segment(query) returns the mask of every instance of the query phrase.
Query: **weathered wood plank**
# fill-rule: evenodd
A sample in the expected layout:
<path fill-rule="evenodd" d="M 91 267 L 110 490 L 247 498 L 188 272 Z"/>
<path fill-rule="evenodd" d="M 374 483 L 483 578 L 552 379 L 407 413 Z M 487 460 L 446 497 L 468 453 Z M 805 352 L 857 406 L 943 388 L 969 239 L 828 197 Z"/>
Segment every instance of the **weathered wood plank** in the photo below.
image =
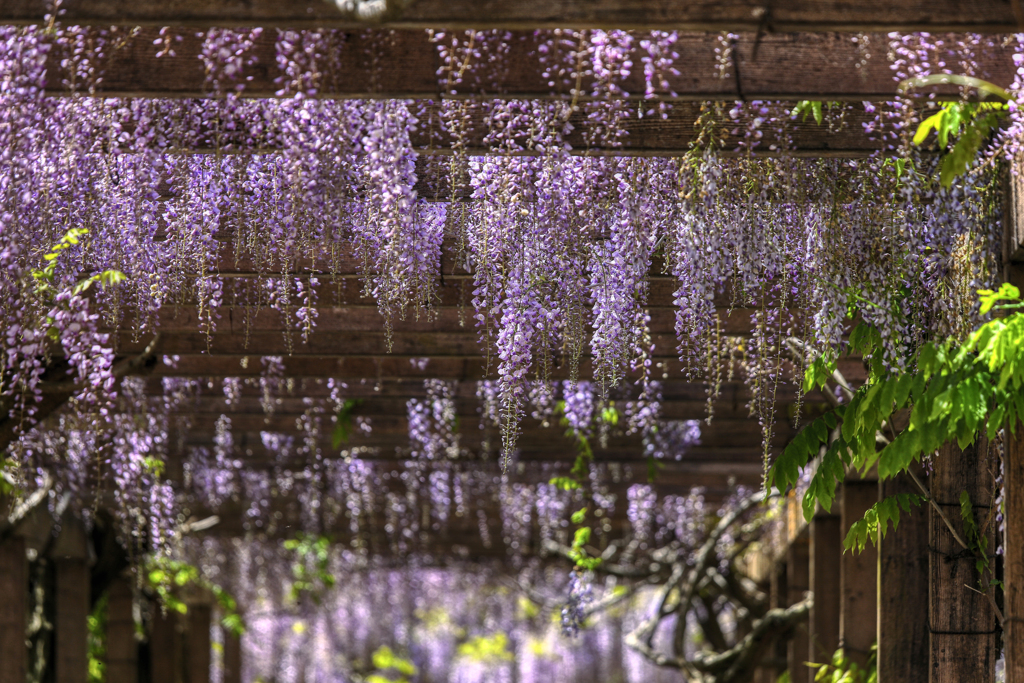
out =
<path fill-rule="evenodd" d="M 841 516 L 819 513 L 813 518 L 809 525 L 810 547 L 810 560 L 809 579 L 814 598 L 814 604 L 809 616 L 810 643 L 807 662 L 830 662 L 832 655 L 839 647 L 841 590 L 840 583 L 842 553 Z"/>
<path fill-rule="evenodd" d="M 929 510 L 929 535 L 931 552 L 929 572 L 930 683 L 950 683 L 968 681 L 986 682 L 995 680 L 997 622 L 989 601 L 978 589 L 979 579 L 974 556 L 956 541 L 944 522 L 934 510 Z M 976 443 L 962 451 L 953 443 L 944 444 L 935 460 L 930 483 L 932 498 L 940 505 L 961 538 L 965 538 L 964 525 L 960 510 L 960 494 L 966 490 L 974 504 L 972 512 L 981 525 L 988 516 L 992 500 L 991 484 L 993 480 L 987 441 L 982 434 Z M 995 547 L 994 524 L 987 528 L 990 550 Z"/>
<path fill-rule="evenodd" d="M 877 549 L 869 543 L 861 553 L 847 552 L 843 554 L 841 565 L 841 599 L 840 642 L 850 660 L 865 669 L 876 639 L 877 629 Z M 847 479 L 843 484 L 841 498 L 841 522 L 843 539 L 853 523 L 863 518 L 865 511 L 878 500 L 878 480 Z"/>
<path fill-rule="evenodd" d="M 768 5 L 759 0 L 730 0 L 726 2 L 674 2 L 670 0 L 598 0 L 593 2 L 536 0 L 478 2 L 473 0 L 398 0 L 339 3 L 349 11 L 341 11 L 336 4 L 317 0 L 298 0 L 286 3 L 275 0 L 182 0 L 170 3 L 153 0 L 79 0 L 62 4 L 62 20 L 69 23 L 109 25 L 267 26 L 278 27 L 330 26 L 348 28 L 378 25 L 393 28 L 602 28 L 720 31 L 778 31 L 809 30 L 836 31 L 1013 31 L 1019 23 L 1011 3 L 983 0 L 966 3 L 953 0 L 884 2 L 880 0 L 851 3 L 840 0 L 792 0 Z M 3 4 L 0 22 L 42 22 L 50 9 L 45 0 L 16 0 Z"/>
<path fill-rule="evenodd" d="M 54 627 L 54 645 L 55 683 L 81 683 L 88 678 L 87 624 L 90 601 L 90 578 L 88 562 L 88 539 L 84 524 L 70 515 L 66 515 L 61 524 L 61 531 L 50 553 L 54 561 L 56 593 Z"/>
<path fill-rule="evenodd" d="M 1017 434 L 1011 435 L 1008 431 L 1003 473 L 1005 534 L 1004 539 L 1004 644 L 1006 659 L 1006 683 L 1024 683 L 1024 435 L 1017 424 Z"/>
<path fill-rule="evenodd" d="M 135 635 L 135 625 L 133 605 L 133 590 L 130 578 L 122 576 L 116 578 L 110 585 L 108 590 L 106 652 L 106 670 L 107 680 L 131 682 L 138 679 L 138 645 Z"/>
<path fill-rule="evenodd" d="M 0 541 L 0 602 L 3 606 L 0 615 L 0 683 L 25 683 L 27 671 L 26 627 L 27 623 L 28 573 L 24 538 L 12 536 Z"/>
<path fill-rule="evenodd" d="M 925 664 L 928 660 L 928 585 L 926 578 L 929 564 L 928 539 L 928 510 L 922 507 L 901 515 L 899 526 L 879 541 L 878 652 L 878 683 L 927 683 L 929 674 Z M 905 493 L 921 493 L 906 474 L 892 479 L 879 482 L 879 499 Z"/>
<path fill-rule="evenodd" d="M 790 544 L 787 555 L 787 580 L 788 604 L 795 604 L 805 599 L 807 591 L 811 590 L 810 577 L 810 551 L 808 534 L 804 533 Z M 795 626 L 787 644 L 787 660 L 791 683 L 808 683 L 812 680 L 811 669 L 806 665 L 810 644 L 809 624 L 804 621 Z"/>
<path fill-rule="evenodd" d="M 684 32 L 674 44 L 679 72 L 665 74 L 666 86 L 657 93 L 661 101 L 723 99 L 856 101 L 892 99 L 898 88 L 887 60 L 888 36 L 879 33 L 854 36 L 831 33 L 741 33 L 732 40 L 732 61 L 724 77 L 716 52 L 722 41 L 716 34 Z M 486 47 L 482 56 L 484 63 L 469 61 L 467 74 L 455 84 L 437 73 L 442 66 L 437 44 L 423 30 L 373 31 L 337 35 L 338 46 L 321 67 L 317 97 L 387 99 L 432 98 L 492 98 L 542 99 L 571 97 L 569 85 L 547 78 L 537 49 L 543 39 L 531 32 L 517 31 L 510 33 L 499 63 L 488 65 Z M 156 29 L 148 28 L 123 38 L 99 66 L 102 79 L 90 93 L 99 97 L 207 97 L 211 91 L 201 56 L 203 37 L 190 28 L 170 29 L 170 34 L 182 40 L 172 43 L 175 55 L 157 56 L 163 42 Z M 237 78 L 244 86 L 242 97 L 265 98 L 286 95 L 285 80 L 276 60 L 277 31 L 264 31 L 248 54 L 253 61 Z M 1005 88 L 1014 80 L 1009 48 L 979 54 L 978 72 Z M 65 92 L 62 53 L 53 51 L 47 64 L 49 91 L 54 94 Z M 622 87 L 631 99 L 644 98 L 646 84 L 638 59 Z M 588 74 L 580 81 L 583 102 L 593 90 L 593 76 Z"/>

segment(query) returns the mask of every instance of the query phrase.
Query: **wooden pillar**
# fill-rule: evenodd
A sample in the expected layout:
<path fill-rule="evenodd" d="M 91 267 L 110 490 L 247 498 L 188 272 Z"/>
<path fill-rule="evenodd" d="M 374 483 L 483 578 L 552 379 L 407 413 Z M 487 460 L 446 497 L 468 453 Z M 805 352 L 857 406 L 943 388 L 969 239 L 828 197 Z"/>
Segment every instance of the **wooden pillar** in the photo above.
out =
<path fill-rule="evenodd" d="M 170 610 L 164 611 L 160 605 L 154 604 L 150 626 L 149 642 L 151 683 L 183 683 L 183 668 L 184 654 L 181 635 L 181 618 L 177 612 Z"/>
<path fill-rule="evenodd" d="M 787 554 L 787 578 L 788 604 L 792 605 L 804 600 L 810 587 L 809 564 L 810 566 L 808 534 L 805 532 L 793 540 Z M 811 670 L 806 664 L 810 646 L 808 623 L 803 621 L 795 626 L 787 644 L 787 655 L 788 669 L 791 683 L 811 683 Z"/>
<path fill-rule="evenodd" d="M 1005 624 L 1004 639 L 1006 674 L 1006 683 L 1024 683 L 1024 426 L 1017 424 L 1017 435 L 1006 434 L 1007 440 L 1003 473 L 1005 534 L 1004 539 L 1004 610 Z"/>
<path fill-rule="evenodd" d="M 840 581 L 842 554 L 841 519 L 839 515 L 818 514 L 811 520 L 809 550 L 810 557 L 809 580 L 814 599 L 808 622 L 810 634 L 808 660 L 814 662 L 830 662 L 832 656 L 839 646 L 841 590 Z"/>
<path fill-rule="evenodd" d="M 1005 535 L 1004 540 L 1004 638 L 1006 683 L 1024 683 L 1024 426 L 1017 424 L 1013 435 L 1008 427 L 1005 432 L 1006 443 L 1003 474 Z M 1005 280 L 1019 287 L 1024 287 L 1024 192 L 1024 177 L 1019 173 L 1015 176 L 1008 173 L 1011 200 L 1007 204 L 1008 210 L 1007 230 L 1004 242 Z"/>
<path fill-rule="evenodd" d="M 187 620 L 188 624 L 186 638 L 187 664 L 186 669 L 187 677 L 187 683 L 209 683 L 210 679 L 211 653 L 211 644 L 210 633 L 212 610 L 209 601 L 197 601 L 188 605 Z"/>
<path fill-rule="evenodd" d="M 27 672 L 27 654 L 26 639 L 28 584 L 28 569 L 24 538 L 14 536 L 0 541 L 0 624 L 0 683 L 25 683 Z"/>
<path fill-rule="evenodd" d="M 988 599 L 977 591 L 979 578 L 975 565 L 975 557 L 960 546 L 938 514 L 930 509 L 929 518 L 931 555 L 930 560 L 930 683 L 960 683 L 965 681 L 988 683 L 995 680 L 996 644 L 997 623 Z M 965 537 L 959 502 L 961 492 L 966 490 L 974 505 L 974 516 L 982 521 L 988 516 L 991 497 L 992 474 L 989 469 L 987 440 L 982 435 L 976 444 L 962 451 L 954 444 L 944 445 L 936 459 L 930 485 L 932 496 L 961 537 Z M 990 528 L 989 552 L 993 551 L 995 544 L 994 530 Z"/>
<path fill-rule="evenodd" d="M 134 605 L 133 592 L 130 578 L 122 576 L 116 578 L 108 589 L 106 649 L 107 659 L 107 680 L 111 683 L 138 683 L 138 648 L 135 632 Z"/>
<path fill-rule="evenodd" d="M 241 670 L 242 662 L 242 656 L 241 639 L 238 635 L 227 629 L 222 629 L 223 647 L 223 683 L 242 683 L 242 674 Z"/>
<path fill-rule="evenodd" d="M 63 520 L 60 534 L 50 552 L 55 568 L 55 608 L 54 629 L 55 683 L 84 683 L 88 674 L 88 645 L 87 624 L 90 601 L 90 579 L 88 561 L 88 539 L 83 523 L 69 515 Z"/>
<path fill-rule="evenodd" d="M 755 683 L 775 683 L 784 669 L 787 658 L 787 650 L 784 638 L 772 643 L 770 647 L 766 648 L 761 663 L 755 670 L 753 679 Z M 788 599 L 787 578 L 787 565 L 783 556 L 783 561 L 772 561 L 767 571 L 768 581 L 769 608 L 785 607 Z M 769 563 L 771 558 L 766 558 Z"/>
<path fill-rule="evenodd" d="M 840 642 L 850 660 L 864 669 L 867 665 L 872 647 L 875 643 L 877 631 L 877 549 L 869 543 L 863 552 L 846 551 L 842 556 L 840 577 L 841 591 L 840 622 Z M 841 496 L 841 518 L 842 534 L 844 538 L 853 523 L 863 518 L 864 514 L 878 499 L 878 480 L 848 479 L 843 484 Z"/>
<path fill-rule="evenodd" d="M 878 610 L 878 683 L 927 683 L 929 674 L 924 663 L 928 661 L 928 577 L 929 567 L 928 532 L 928 508 L 923 506 L 902 514 L 897 529 L 891 529 L 879 543 L 878 558 L 879 583 Z M 919 490 L 908 475 L 904 474 L 879 483 L 879 498 L 904 493 L 920 494 Z M 921 478 L 925 476 L 919 465 L 915 471 Z"/>

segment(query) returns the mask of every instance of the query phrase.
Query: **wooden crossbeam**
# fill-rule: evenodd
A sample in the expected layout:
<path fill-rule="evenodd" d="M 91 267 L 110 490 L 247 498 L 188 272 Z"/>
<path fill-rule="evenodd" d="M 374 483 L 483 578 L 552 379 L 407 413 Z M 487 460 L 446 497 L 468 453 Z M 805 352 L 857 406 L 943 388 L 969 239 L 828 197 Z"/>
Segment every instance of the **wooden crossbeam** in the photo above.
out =
<path fill-rule="evenodd" d="M 322 26 L 353 28 L 375 25 L 396 28 L 426 28 L 430 27 L 528 29 L 547 27 L 604 28 L 719 31 L 783 31 L 806 30 L 831 31 L 946 31 L 1011 32 L 1022 22 L 1014 3 L 990 0 L 966 3 L 955 0 L 868 0 L 852 3 L 841 0 L 788 0 L 772 3 L 761 0 L 733 0 L 729 2 L 677 2 L 673 0 L 601 0 L 586 2 L 579 0 L 511 0 L 484 2 L 477 0 L 357 0 L 335 3 L 318 0 L 249 0 L 180 0 L 174 3 L 157 0 L 68 0 L 61 5 L 61 21 L 82 24 L 152 25 L 305 27 Z M 0 21 L 7 23 L 44 22 L 51 4 L 43 0 L 18 0 L 5 3 L 0 11 Z"/>
<path fill-rule="evenodd" d="M 885 34 L 850 36 L 831 33 L 741 33 L 731 40 L 731 57 L 722 63 L 716 53 L 723 45 L 718 35 L 686 32 L 675 44 L 677 74 L 665 73 L 667 88 L 658 84 L 657 100 L 674 101 L 730 100 L 735 99 L 852 101 L 892 99 L 898 89 L 887 56 L 889 40 Z M 466 76 L 453 82 L 443 72 L 437 46 L 423 30 L 386 31 L 349 32 L 321 70 L 316 97 L 375 99 L 570 99 L 577 84 L 548 77 L 538 49 L 541 41 L 532 32 L 514 31 L 505 42 L 508 50 L 495 62 L 487 62 L 488 54 L 470 64 Z M 201 56 L 203 37 L 187 27 L 169 31 L 182 40 L 172 43 L 175 55 L 157 56 L 162 39 L 152 27 L 123 38 L 98 67 L 103 79 L 87 94 L 105 97 L 208 97 L 212 92 Z M 277 31 L 264 31 L 255 41 L 250 57 L 255 61 L 239 77 L 244 98 L 271 98 L 291 94 L 276 60 Z M 978 54 L 978 72 L 1006 88 L 1013 80 L 1012 49 L 1007 46 Z M 47 58 L 48 89 L 51 94 L 67 93 L 64 53 L 54 49 Z M 621 88 L 634 100 L 645 96 L 644 72 L 637 61 Z M 581 79 L 577 101 L 586 101 L 593 90 L 593 75 Z M 947 87 L 938 93 L 957 98 L 959 90 Z"/>

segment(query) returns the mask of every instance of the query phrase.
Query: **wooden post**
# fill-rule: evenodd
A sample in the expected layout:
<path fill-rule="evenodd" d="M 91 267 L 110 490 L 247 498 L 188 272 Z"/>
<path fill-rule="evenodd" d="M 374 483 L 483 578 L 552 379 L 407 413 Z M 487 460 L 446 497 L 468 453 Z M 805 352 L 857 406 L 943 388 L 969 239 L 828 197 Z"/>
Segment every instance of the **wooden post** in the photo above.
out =
<path fill-rule="evenodd" d="M 878 683 L 927 683 L 929 674 L 924 663 L 928 661 L 928 577 L 929 565 L 928 538 L 928 509 L 921 506 L 901 515 L 898 527 L 889 531 L 885 538 L 880 541 L 878 553 L 879 587 L 878 606 Z M 879 483 L 879 498 L 883 498 L 903 493 L 921 493 L 908 475 L 904 474 Z M 915 471 L 921 478 L 925 476 L 919 465 Z"/>
<path fill-rule="evenodd" d="M 24 539 L 16 535 L 0 541 L 0 630 L 0 683 L 25 683 L 27 672 L 26 628 L 27 624 L 28 574 Z"/>
<path fill-rule="evenodd" d="M 842 554 L 840 581 L 841 585 L 840 629 L 840 642 L 850 660 L 863 669 L 867 666 L 872 646 L 876 643 L 877 625 L 877 549 L 869 543 L 863 552 L 848 551 Z M 841 525 L 844 538 L 853 523 L 863 518 L 864 514 L 878 499 L 878 480 L 848 479 L 843 484 L 841 496 Z"/>
<path fill-rule="evenodd" d="M 788 549 L 787 566 L 787 578 L 788 604 L 792 605 L 804 600 L 810 587 L 809 567 L 810 563 L 808 534 L 805 532 L 793 540 Z M 788 669 L 791 683 L 809 683 L 811 670 L 806 664 L 810 646 L 808 623 L 804 622 L 794 627 L 787 644 L 787 655 Z"/>
<path fill-rule="evenodd" d="M 1005 432 L 1006 447 L 1003 465 L 1004 515 L 1004 638 L 1006 683 L 1024 683 L 1024 425 L 1007 425 Z M 1024 174 L 1008 174 L 1009 196 L 1004 247 L 1005 280 L 1019 287 L 1024 287 L 1024 192 Z M 1011 433 L 1010 426 L 1015 426 L 1016 434 Z"/>
<path fill-rule="evenodd" d="M 54 625 L 55 683 L 84 683 L 88 674 L 88 645 L 87 624 L 90 601 L 90 579 L 88 561 L 88 539 L 83 523 L 69 515 L 62 521 L 61 532 L 49 554 L 54 559 L 56 592 Z"/>
<path fill-rule="evenodd" d="M 108 589 L 106 649 L 107 657 L 107 680 L 113 683 L 138 683 L 138 648 L 135 633 L 134 604 L 133 592 L 130 578 L 121 575 L 111 583 Z"/>
<path fill-rule="evenodd" d="M 209 601 L 196 601 L 188 604 L 186 644 L 187 663 L 186 667 L 187 683 L 210 683 L 211 650 L 210 632 L 212 609 Z"/>
<path fill-rule="evenodd" d="M 239 636 L 227 629 L 222 629 L 223 647 L 223 683 L 242 683 L 242 656 L 241 639 Z"/>
<path fill-rule="evenodd" d="M 931 555 L 930 560 L 930 683 L 990 682 L 995 680 L 996 644 L 997 623 L 989 600 L 979 592 L 979 576 L 975 567 L 976 558 L 959 544 L 936 511 L 930 509 L 929 518 Z M 988 444 L 983 434 L 975 444 L 962 451 L 954 444 L 944 445 L 935 461 L 931 482 L 931 495 L 961 538 L 966 538 L 959 502 L 961 492 L 966 490 L 973 504 L 975 518 L 982 524 L 990 511 L 992 475 L 989 469 Z M 989 525 L 989 552 L 995 547 L 994 525 Z"/>
<path fill-rule="evenodd" d="M 1004 539 L 1004 630 L 1004 639 L 1006 674 L 1006 683 L 1024 683 L 1024 431 L 1024 427 L 1018 424 L 1016 436 L 1007 431 L 1003 478 L 1005 534 Z"/>
<path fill-rule="evenodd" d="M 184 653 L 182 645 L 180 615 L 172 610 L 165 611 L 158 605 L 154 603 L 150 626 L 149 642 L 150 657 L 151 683 L 183 683 L 183 669 Z"/>
<path fill-rule="evenodd" d="M 839 515 L 818 514 L 811 520 L 809 550 L 810 557 L 809 580 L 814 599 L 808 622 L 810 634 L 808 660 L 814 662 L 829 662 L 839 646 L 841 591 L 840 581 L 842 554 L 841 519 Z"/>

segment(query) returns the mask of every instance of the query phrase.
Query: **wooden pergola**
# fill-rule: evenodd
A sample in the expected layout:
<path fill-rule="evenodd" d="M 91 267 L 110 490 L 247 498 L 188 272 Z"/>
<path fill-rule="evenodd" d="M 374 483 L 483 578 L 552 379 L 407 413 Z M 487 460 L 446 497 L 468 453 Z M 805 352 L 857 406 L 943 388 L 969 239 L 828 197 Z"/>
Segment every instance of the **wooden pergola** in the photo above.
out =
<path fill-rule="evenodd" d="M 318 97 L 429 100 L 491 98 L 544 99 L 569 96 L 552 90 L 530 54 L 532 30 L 540 28 L 679 30 L 680 74 L 670 79 L 672 109 L 667 117 L 629 118 L 622 148 L 587 151 L 582 137 L 569 140 L 580 152 L 675 157 L 689 150 L 702 101 L 886 101 L 898 94 L 884 51 L 887 31 L 1012 33 L 1024 24 L 1024 11 L 1017 0 L 852 2 L 842 0 L 684 3 L 667 0 L 553 1 L 396 0 L 351 3 L 349 13 L 321 0 L 91 0 L 68 0 L 61 6 L 61 23 L 142 28 L 126 33 L 126 45 L 109 59 L 99 88 L 76 96 L 139 98 L 199 98 L 209 96 L 196 28 L 265 26 L 243 97 L 276 98 L 275 29 L 334 28 L 350 31 L 335 78 L 326 78 Z M 178 306 L 160 311 L 158 343 L 120 332 L 116 348 L 122 362 L 149 373 L 146 390 L 158 396 L 161 376 L 210 379 L 258 377 L 261 356 L 279 356 L 294 389 L 267 419 L 252 388 L 230 407 L 206 397 L 190 408 L 189 444 L 212 444 L 219 415 L 229 416 L 238 442 L 252 451 L 251 466 L 274 466 L 260 448 L 260 432 L 293 430 L 305 396 L 322 395 L 325 376 L 346 381 L 362 403 L 353 414 L 373 420 L 372 435 L 353 434 L 351 446 L 377 450 L 386 457 L 408 441 L 405 401 L 422 397 L 426 377 L 461 381 L 455 401 L 466 446 L 476 450 L 484 432 L 471 382 L 487 378 L 476 330 L 461 318 L 467 276 L 446 262 L 436 318 L 395 322 L 392 351 L 386 353 L 383 320 L 373 301 L 362 297 L 356 261 L 336 273 L 323 273 L 317 329 L 307 342 L 288 341 L 278 314 L 264 310 L 250 318 L 244 308 L 227 305 L 212 337 L 198 331 L 198 307 Z M 763 559 L 762 578 L 770 584 L 773 607 L 796 603 L 810 589 L 816 601 L 808 623 L 789 639 L 789 670 L 794 683 L 812 676 L 802 664 L 842 646 L 862 663 L 877 640 L 879 682 L 933 683 L 993 680 L 998 631 L 992 609 L 983 597 L 963 587 L 973 583 L 973 557 L 957 557 L 950 533 L 933 511 L 910 514 L 878 547 L 857 555 L 841 552 L 846 530 L 881 496 L 917 490 L 903 478 L 879 483 L 870 478 L 846 481 L 836 507 L 803 525 L 795 505 L 784 552 Z M 711 499 L 721 499 L 732 484 L 760 485 L 763 467 L 760 429 L 747 410 L 748 391 L 738 380 L 724 384 L 711 425 L 702 425 L 701 442 L 682 461 L 665 463 L 657 484 L 666 491 L 705 486 Z M 1011 438 L 1007 446 L 1004 635 L 1008 683 L 1024 683 L 1024 444 Z M 438 83 L 439 53 L 424 30 L 492 29 L 514 31 L 506 79 L 496 84 L 470 80 L 444 92 Z M 0 532 L 0 618 L 0 683 L 23 683 L 25 552 L 43 532 L 26 527 Z M 704 385 L 680 379 L 673 322 L 673 280 L 655 267 L 650 276 L 650 314 L 656 361 L 666 368 L 663 414 L 670 419 L 702 419 L 707 411 Z M 62 628 L 75 640 L 83 627 L 86 607 L 75 587 L 88 580 L 86 541 L 66 531 L 52 551 L 59 560 L 58 596 L 69 596 L 57 624 L 59 683 L 79 683 L 84 651 L 61 655 Z M 839 131 L 807 124 L 794 131 L 795 154 L 812 157 L 861 157 L 879 148 L 853 114 Z M 977 453 L 950 446 L 929 476 L 933 499 L 952 510 L 965 486 L 980 507 L 983 469 Z M 130 588 L 115 581 L 111 594 L 109 681 L 134 680 Z M 521 463 L 567 462 L 574 456 L 571 443 L 528 423 L 519 445 Z M 636 469 L 633 481 L 647 480 L 639 437 L 614 438 L 598 458 Z M 47 12 L 45 0 L 7 0 L 0 9 L 0 24 L 41 23 Z M 984 54 L 979 69 L 1000 86 L 1008 87 L 1015 76 L 1009 48 Z M 1024 272 L 1010 260 L 1024 243 L 1024 228 L 1007 218 L 1006 279 L 1021 284 Z M 749 336 L 751 310 L 732 309 L 725 298 L 717 303 L 727 335 Z M 451 141 L 420 129 L 413 141 L 425 168 L 431 156 L 449 154 Z M 219 276 L 252 282 L 267 275 L 234 260 L 226 243 Z M 772 448 L 779 451 L 795 433 L 786 411 L 796 397 L 781 398 Z M 159 26 L 181 27 L 175 56 L 155 57 L 154 40 Z M 730 77 L 715 78 L 715 47 L 722 31 L 731 31 Z M 472 122 L 469 154 L 487 154 L 484 124 Z M 194 652 L 202 649 L 202 624 L 210 612 L 190 611 Z M 214 533 L 241 536 L 240 515 L 224 514 Z M 362 44 L 380 40 L 386 34 L 388 49 L 371 65 Z M 420 194 L 445 199 L 448 191 L 424 173 Z M 58 408 L 71 391 L 57 383 L 49 388 L 45 405 Z M 840 364 L 848 380 L 864 380 L 862 364 L 854 358 Z M 868 42 L 875 57 L 866 61 L 850 34 Z M 204 682 L 202 660 L 192 663 L 190 683 Z M 626 91 L 643 94 L 642 76 L 636 72 Z M 493 459 L 468 464 L 499 476 Z M 956 88 L 939 86 L 939 97 L 959 98 Z M 178 357 L 173 367 L 151 360 L 164 355 Z M 778 673 L 765 667 L 758 675 L 766 683 Z M 225 153 L 252 152 L 229 141 Z M 170 463 L 171 477 L 180 477 L 181 461 Z M 48 67 L 59 74 L 59 55 Z M 552 379 L 568 376 L 556 366 Z"/>

